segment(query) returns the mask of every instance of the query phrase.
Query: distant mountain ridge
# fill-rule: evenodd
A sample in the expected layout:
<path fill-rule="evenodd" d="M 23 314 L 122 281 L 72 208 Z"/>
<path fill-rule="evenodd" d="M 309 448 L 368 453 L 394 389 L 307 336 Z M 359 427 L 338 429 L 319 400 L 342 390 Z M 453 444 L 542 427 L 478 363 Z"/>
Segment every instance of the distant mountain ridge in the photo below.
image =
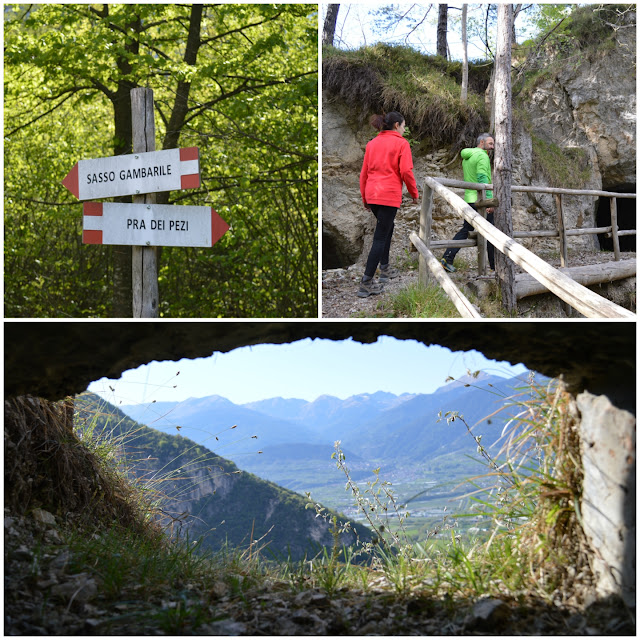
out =
<path fill-rule="evenodd" d="M 349 452 L 349 459 L 370 467 L 380 460 L 387 464 L 420 464 L 437 456 L 467 450 L 473 443 L 461 421 L 450 424 L 438 415 L 456 410 L 484 439 L 488 446 L 499 439 L 510 409 L 501 409 L 508 397 L 528 392 L 527 376 L 505 378 L 480 372 L 450 382 L 430 394 L 394 394 L 380 391 L 369 394 L 358 394 L 342 400 L 333 396 L 321 395 L 312 402 L 279 397 L 238 405 L 217 396 L 188 400 L 177 403 L 156 403 L 152 412 L 164 415 L 153 423 L 154 427 L 171 432 L 179 427 L 182 434 L 213 449 L 251 472 L 288 487 L 301 491 L 301 480 L 333 465 L 329 448 L 339 439 L 344 450 Z M 121 406 L 132 419 L 143 423 L 149 410 L 148 406 Z M 498 416 L 484 420 L 498 410 Z"/>

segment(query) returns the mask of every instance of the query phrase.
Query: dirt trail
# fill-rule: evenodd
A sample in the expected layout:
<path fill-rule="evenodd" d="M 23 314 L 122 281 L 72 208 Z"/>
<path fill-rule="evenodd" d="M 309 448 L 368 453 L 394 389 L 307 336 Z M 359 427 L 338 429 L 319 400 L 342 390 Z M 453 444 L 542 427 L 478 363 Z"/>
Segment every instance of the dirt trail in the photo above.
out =
<path fill-rule="evenodd" d="M 411 253 L 407 233 L 405 241 L 402 237 L 394 237 L 391 252 L 391 264 L 400 268 L 401 276 L 386 284 L 384 290 L 381 294 L 363 298 L 357 298 L 358 284 L 363 273 L 363 265 L 353 265 L 345 269 L 324 270 L 322 276 L 322 318 L 335 318 L 408 317 L 394 315 L 390 299 L 402 289 L 418 281 L 417 253 Z M 615 260 L 613 253 L 607 252 L 591 253 L 583 251 L 569 253 L 569 266 L 577 266 L 602 263 Z M 477 271 L 472 265 L 451 275 L 453 281 L 459 287 L 463 287 L 477 278 Z M 519 317 L 551 317 L 543 309 L 537 316 L 528 301 L 519 305 Z M 554 267 L 560 267 L 559 257 L 542 257 Z M 636 259 L 636 252 L 622 252 L 622 260 Z M 521 269 L 517 268 L 515 272 L 520 273 Z"/>

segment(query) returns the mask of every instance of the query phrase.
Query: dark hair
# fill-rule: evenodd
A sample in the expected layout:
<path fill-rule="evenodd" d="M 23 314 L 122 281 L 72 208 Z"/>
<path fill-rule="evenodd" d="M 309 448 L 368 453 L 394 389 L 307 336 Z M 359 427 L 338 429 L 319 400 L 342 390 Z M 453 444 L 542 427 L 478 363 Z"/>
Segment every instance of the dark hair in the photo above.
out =
<path fill-rule="evenodd" d="M 391 130 L 396 122 L 402 124 L 406 119 L 398 112 L 392 111 L 385 114 L 372 116 L 369 124 L 379 131 L 384 130 Z"/>

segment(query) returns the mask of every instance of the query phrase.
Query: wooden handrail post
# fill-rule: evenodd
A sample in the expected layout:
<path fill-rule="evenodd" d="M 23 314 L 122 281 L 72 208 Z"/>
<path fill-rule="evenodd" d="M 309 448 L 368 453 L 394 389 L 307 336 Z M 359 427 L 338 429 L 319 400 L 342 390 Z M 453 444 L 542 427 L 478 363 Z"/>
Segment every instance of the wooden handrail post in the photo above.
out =
<path fill-rule="evenodd" d="M 611 219 L 612 235 L 614 254 L 615 261 L 619 261 L 621 259 L 619 238 L 618 233 L 617 206 L 617 201 L 615 197 L 610 197 L 610 215 Z"/>
<path fill-rule="evenodd" d="M 486 238 L 481 234 L 477 234 L 478 271 L 478 275 L 486 275 L 487 269 L 486 261 L 487 249 L 487 245 Z M 486 207 L 478 207 L 478 213 L 486 220 Z M 481 192 L 481 201 L 486 201 L 486 191 L 484 188 Z"/>
<path fill-rule="evenodd" d="M 562 198 L 562 194 L 554 194 L 557 216 L 558 234 L 560 246 L 560 265 L 562 269 L 568 267 L 568 253 L 566 229 Z M 571 314 L 571 306 L 566 302 L 561 300 L 561 307 L 568 318 Z"/>
<path fill-rule="evenodd" d="M 419 237 L 426 247 L 429 248 L 431 239 L 432 223 L 433 190 L 425 181 L 423 192 L 420 215 L 419 233 Z M 419 286 L 426 287 L 429 281 L 429 270 L 427 267 L 426 261 L 422 253 L 419 253 L 419 269 L 418 280 Z"/>
<path fill-rule="evenodd" d="M 560 253 L 561 267 L 568 267 L 568 255 L 567 240 L 565 220 L 562 202 L 562 194 L 555 194 L 554 196 L 556 204 L 558 231 L 560 246 Z"/>
<path fill-rule="evenodd" d="M 157 247 L 145 246 L 132 246 L 132 271 L 133 317 L 154 318 L 159 317 L 159 303 L 157 259 Z M 131 89 L 131 106 L 133 137 L 133 153 L 139 153 L 155 151 L 155 131 L 153 90 L 142 87 Z M 133 195 L 133 202 L 137 204 L 156 204 L 156 194 Z"/>

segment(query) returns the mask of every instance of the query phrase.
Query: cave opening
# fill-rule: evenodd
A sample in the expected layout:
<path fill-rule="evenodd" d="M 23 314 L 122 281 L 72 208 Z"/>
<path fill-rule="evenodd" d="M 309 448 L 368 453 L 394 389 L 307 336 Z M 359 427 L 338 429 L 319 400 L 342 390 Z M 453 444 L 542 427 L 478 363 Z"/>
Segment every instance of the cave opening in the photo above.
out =
<path fill-rule="evenodd" d="M 322 270 L 330 269 L 347 268 L 356 262 L 358 256 L 352 256 L 341 247 L 334 233 L 323 225 L 322 232 Z"/>
<path fill-rule="evenodd" d="M 620 231 L 627 230 L 636 229 L 636 198 L 616 198 L 617 209 L 618 225 Z M 596 215 L 596 227 L 603 227 L 611 225 L 611 216 L 610 205 L 611 199 L 608 197 L 601 197 L 598 201 Z M 623 235 L 619 237 L 620 250 L 636 252 L 636 234 L 631 235 Z M 624 184 L 613 186 L 603 186 L 604 190 L 617 193 L 636 193 L 636 184 Z M 599 234 L 598 239 L 601 251 L 613 251 L 613 237 L 606 237 L 606 234 Z"/>

